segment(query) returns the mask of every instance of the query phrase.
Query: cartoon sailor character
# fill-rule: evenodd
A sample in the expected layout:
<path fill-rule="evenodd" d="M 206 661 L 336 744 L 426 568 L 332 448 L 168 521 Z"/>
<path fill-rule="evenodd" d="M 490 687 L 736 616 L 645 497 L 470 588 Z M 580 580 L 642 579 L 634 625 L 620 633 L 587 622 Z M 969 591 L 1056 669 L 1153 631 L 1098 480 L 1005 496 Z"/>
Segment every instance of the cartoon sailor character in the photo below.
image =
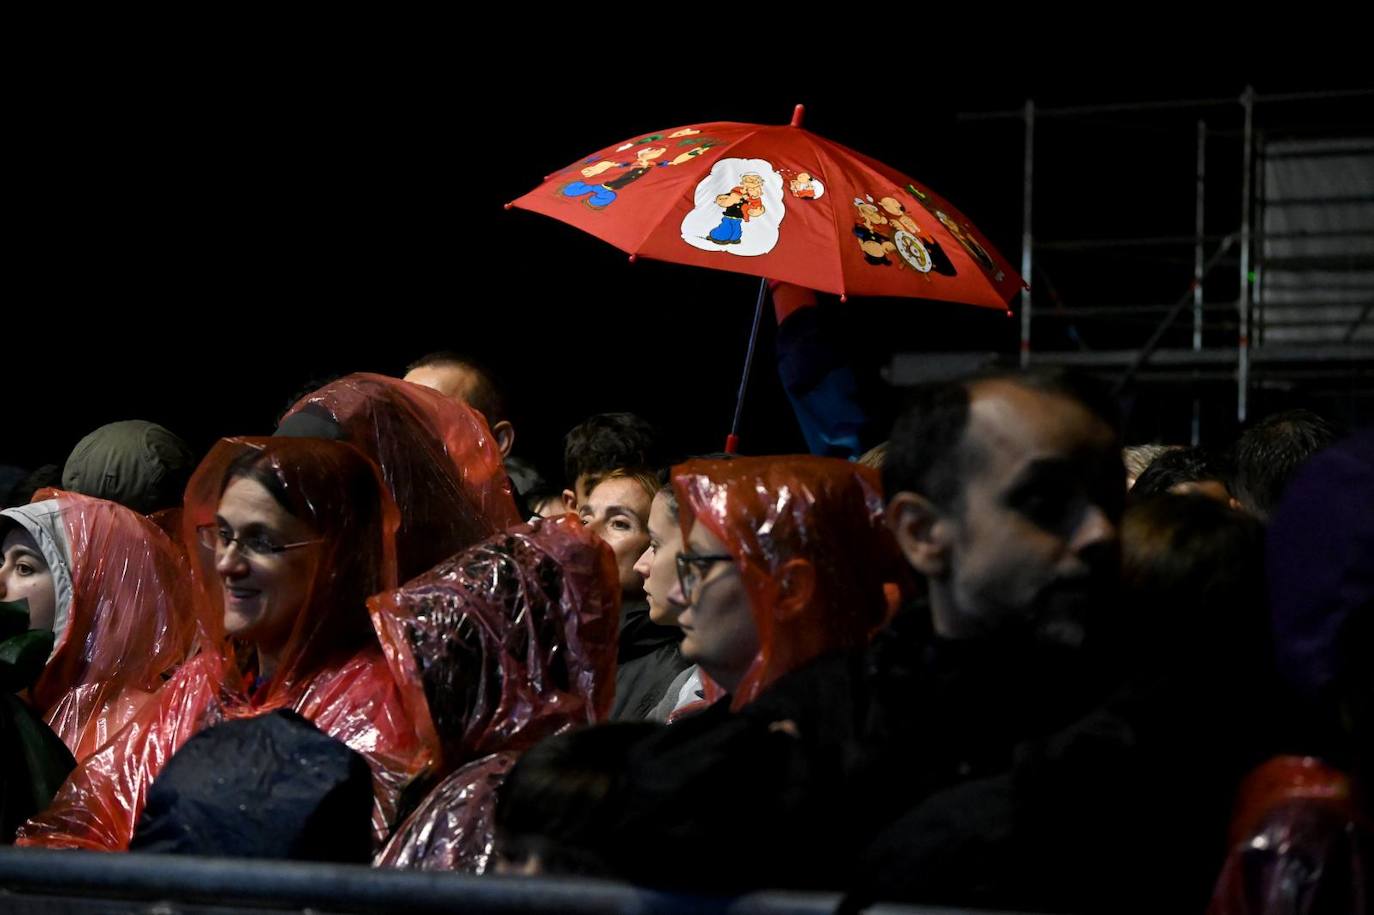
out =
<path fill-rule="evenodd" d="M 980 264 L 985 270 L 996 275 L 995 277 L 999 282 L 1002 277 L 1002 271 L 998 270 L 995 263 L 984 248 L 952 218 L 939 209 L 932 209 L 933 214 Z"/>
<path fill-rule="evenodd" d="M 613 162 L 605 160 L 590 165 L 580 170 L 583 178 L 593 178 L 613 168 L 626 168 L 624 172 L 607 181 L 595 184 L 574 180 L 559 191 L 560 196 L 571 199 L 583 198 L 587 206 L 595 210 L 604 209 L 616 200 L 618 192 L 631 183 L 651 171 L 655 164 L 671 164 L 654 162 L 668 151 L 666 147 L 646 147 L 637 151 L 633 162 Z"/>
<path fill-rule="evenodd" d="M 852 201 L 859 218 L 853 228 L 853 233 L 859 241 L 859 246 L 866 261 L 874 266 L 891 266 L 892 262 L 887 255 L 896 249 L 890 237 L 890 224 L 879 208 L 869 200 L 857 197 Z"/>
<path fill-rule="evenodd" d="M 706 238 L 718 245 L 740 244 L 743 232 L 743 224 L 749 220 L 763 215 L 764 209 L 762 197 L 763 181 L 759 174 L 748 173 L 741 176 L 739 184 L 726 193 L 716 196 L 715 203 L 723 208 L 721 223 L 709 232 Z"/>
<path fill-rule="evenodd" d="M 920 227 L 905 210 L 901 202 L 891 195 L 878 199 L 878 204 L 884 212 L 889 223 L 903 230 L 919 242 L 929 256 L 929 266 L 925 269 L 949 276 L 956 276 L 956 271 L 952 263 L 932 236 L 927 233 L 923 233 Z"/>
<path fill-rule="evenodd" d="M 693 140 L 689 139 L 681 141 L 680 146 L 692 146 L 688 150 L 678 155 L 667 164 L 672 165 L 681 165 L 705 153 L 710 149 L 720 144 L 719 140 L 711 139 Z"/>
<path fill-rule="evenodd" d="M 824 195 L 824 186 L 821 181 L 808 172 L 798 172 L 788 183 L 788 188 L 794 197 L 801 199 L 817 199 Z"/>

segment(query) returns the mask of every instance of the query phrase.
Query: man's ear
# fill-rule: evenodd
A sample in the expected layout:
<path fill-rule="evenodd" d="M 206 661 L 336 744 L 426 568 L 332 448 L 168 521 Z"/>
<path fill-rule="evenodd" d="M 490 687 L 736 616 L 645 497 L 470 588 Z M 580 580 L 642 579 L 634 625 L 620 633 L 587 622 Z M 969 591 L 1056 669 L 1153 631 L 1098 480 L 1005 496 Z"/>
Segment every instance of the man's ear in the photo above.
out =
<path fill-rule="evenodd" d="M 502 420 L 496 423 L 491 429 L 494 438 L 503 457 L 508 457 L 513 447 L 515 440 L 515 431 L 511 422 Z"/>
<path fill-rule="evenodd" d="M 815 567 L 811 561 L 803 558 L 794 558 L 784 564 L 775 577 L 778 589 L 778 596 L 775 613 L 778 619 L 782 621 L 789 620 L 801 613 L 812 601 L 817 584 Z"/>
<path fill-rule="evenodd" d="M 570 489 L 565 489 L 562 493 L 562 497 L 564 505 L 567 511 L 577 513 L 578 508 L 576 495 L 574 491 Z"/>
<path fill-rule="evenodd" d="M 929 578 L 938 578 L 948 571 L 949 542 L 949 523 L 942 512 L 926 498 L 916 493 L 905 491 L 896 493 L 890 500 L 886 510 L 886 521 L 907 561 L 916 571 Z"/>

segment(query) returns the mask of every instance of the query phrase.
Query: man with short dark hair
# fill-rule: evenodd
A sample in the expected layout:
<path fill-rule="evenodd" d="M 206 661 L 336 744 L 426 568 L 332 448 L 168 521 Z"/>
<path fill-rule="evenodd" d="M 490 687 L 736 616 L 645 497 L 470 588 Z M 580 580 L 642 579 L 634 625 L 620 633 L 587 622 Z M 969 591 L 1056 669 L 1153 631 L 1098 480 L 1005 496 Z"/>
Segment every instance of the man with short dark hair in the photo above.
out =
<path fill-rule="evenodd" d="M 1269 416 L 1244 433 L 1236 443 L 1235 450 L 1236 475 L 1234 493 L 1246 511 L 1265 521 L 1278 505 L 1288 481 L 1307 459 L 1333 442 L 1336 436 L 1333 427 L 1320 416 L 1308 410 L 1296 409 Z"/>
<path fill-rule="evenodd" d="M 1051 640 L 1081 640 L 1081 625 L 1073 620 L 1100 579 L 1114 567 L 1117 523 L 1123 506 L 1123 469 L 1116 445 L 1117 433 L 1110 406 L 1087 384 L 1067 375 L 1044 373 L 1032 375 L 991 375 L 929 390 L 896 422 L 883 470 L 889 521 L 910 564 L 928 580 L 931 622 L 936 635 L 949 638 L 1003 636 L 1009 628 Z"/>
<path fill-rule="evenodd" d="M 649 716 L 675 678 L 687 665 L 677 650 L 683 633 L 675 626 L 658 625 L 651 617 L 637 562 L 648 543 L 648 515 L 657 484 L 654 475 L 659 455 L 658 434 L 648 422 L 630 412 L 593 415 L 573 428 L 565 438 L 565 479 L 572 488 L 562 491 L 566 509 L 575 512 L 611 546 L 620 568 L 623 588 L 618 655 L 616 698 L 610 716 L 616 720 L 643 720 Z"/>
<path fill-rule="evenodd" d="M 636 472 L 653 472 L 663 464 L 659 435 L 651 424 L 633 413 L 619 412 L 593 415 L 570 430 L 564 439 L 564 464 L 566 488 L 563 493 L 566 508 L 576 513 L 586 501 L 590 492 L 601 479 L 614 470 L 628 470 Z"/>

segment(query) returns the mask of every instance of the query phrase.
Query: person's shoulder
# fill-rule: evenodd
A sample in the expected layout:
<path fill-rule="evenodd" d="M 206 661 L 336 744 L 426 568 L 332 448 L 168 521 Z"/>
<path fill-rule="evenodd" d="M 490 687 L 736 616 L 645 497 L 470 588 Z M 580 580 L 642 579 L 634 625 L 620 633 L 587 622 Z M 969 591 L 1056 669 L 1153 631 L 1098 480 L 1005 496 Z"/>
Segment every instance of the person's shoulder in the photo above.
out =
<path fill-rule="evenodd" d="M 856 692 L 863 692 L 868 648 L 858 648 L 823 656 L 781 677 L 740 712 L 747 717 L 772 721 L 787 719 L 808 719 L 831 712 L 840 712 L 852 706 Z"/>

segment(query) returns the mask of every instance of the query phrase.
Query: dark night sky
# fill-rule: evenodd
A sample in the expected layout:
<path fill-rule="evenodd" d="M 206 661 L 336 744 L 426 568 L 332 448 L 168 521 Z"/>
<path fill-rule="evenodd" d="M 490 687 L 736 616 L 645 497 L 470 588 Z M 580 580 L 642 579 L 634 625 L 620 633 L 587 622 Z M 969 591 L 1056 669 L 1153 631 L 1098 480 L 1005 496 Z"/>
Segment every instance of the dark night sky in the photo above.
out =
<path fill-rule="evenodd" d="M 749 277 L 627 259 L 613 248 L 545 217 L 501 208 L 557 167 L 633 134 L 700 120 L 787 121 L 795 101 L 808 104 L 807 127 L 916 176 L 958 204 L 1014 263 L 1020 262 L 1021 125 L 960 123 L 957 111 L 1016 108 L 1030 95 L 1043 105 L 1237 95 L 1249 80 L 1262 92 L 1350 85 L 1237 71 L 1220 77 L 1064 76 L 1023 78 L 869 79 L 844 64 L 751 84 L 722 77 L 712 64 L 623 56 L 612 69 L 586 52 L 557 59 L 524 53 L 516 67 L 392 49 L 385 56 L 339 55 L 268 65 L 251 58 L 225 69 L 134 62 L 57 81 L 22 113 L 11 137 L 25 162 L 12 221 L 12 283 L 5 362 L 40 395 L 11 399 L 0 463 L 61 462 L 77 439 L 102 422 L 137 417 L 160 421 L 203 448 L 222 434 L 268 433 L 292 393 L 313 377 L 358 370 L 394 373 L 426 350 L 453 348 L 479 354 L 505 378 L 519 423 L 520 450 L 548 465 L 566 428 L 591 412 L 629 408 L 660 423 L 682 451 L 717 450 L 728 425 L 757 284 Z M 1045 191 L 1037 197 L 1037 233 L 1047 238 L 1192 232 L 1193 119 L 1185 113 L 1141 123 L 1046 126 L 1037 147 Z M 995 312 L 917 301 L 875 300 L 825 305 L 837 335 L 861 366 L 875 367 L 896 350 L 953 348 L 1012 352 L 1019 323 Z M 1169 301 L 1187 284 L 1187 265 L 1044 258 L 1058 295 L 1075 303 Z M 771 329 L 767 325 L 746 413 L 744 450 L 756 453 L 802 448 L 772 364 Z M 1234 228 L 1235 198 L 1219 194 L 1209 214 L 1221 232 Z M 1083 327 L 1092 345 L 1110 345 L 1112 331 Z M 1217 119 L 1238 124 L 1238 105 Z"/>

